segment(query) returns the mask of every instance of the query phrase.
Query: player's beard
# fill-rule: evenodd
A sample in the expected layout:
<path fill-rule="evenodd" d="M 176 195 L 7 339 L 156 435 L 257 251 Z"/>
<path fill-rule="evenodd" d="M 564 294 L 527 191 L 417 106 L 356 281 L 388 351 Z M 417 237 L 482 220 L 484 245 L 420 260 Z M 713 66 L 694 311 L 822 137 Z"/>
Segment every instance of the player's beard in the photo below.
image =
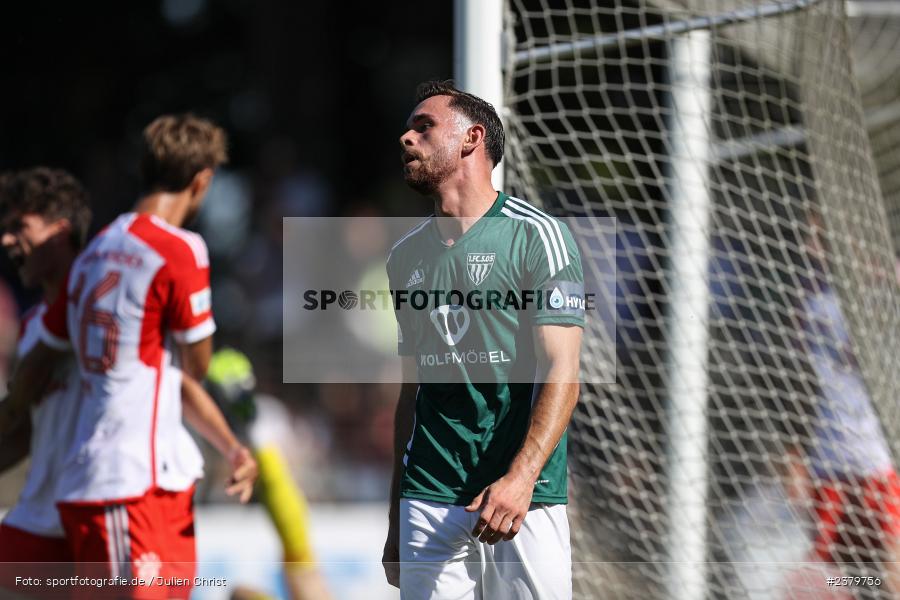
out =
<path fill-rule="evenodd" d="M 404 168 L 404 179 L 411 188 L 424 195 L 432 195 L 438 188 L 452 173 L 455 167 L 451 151 L 447 148 L 443 148 L 427 159 L 419 157 L 419 166 L 413 169 Z"/>

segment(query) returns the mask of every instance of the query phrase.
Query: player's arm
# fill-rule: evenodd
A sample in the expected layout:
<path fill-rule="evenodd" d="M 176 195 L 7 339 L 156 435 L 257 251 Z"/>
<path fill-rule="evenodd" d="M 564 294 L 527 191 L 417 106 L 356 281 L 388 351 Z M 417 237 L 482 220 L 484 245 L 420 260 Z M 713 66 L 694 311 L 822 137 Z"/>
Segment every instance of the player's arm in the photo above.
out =
<path fill-rule="evenodd" d="M 29 453 L 31 434 L 31 426 L 30 419 L 22 419 L 18 426 L 8 433 L 0 437 L 0 474 L 15 466 L 21 462 Z"/>
<path fill-rule="evenodd" d="M 43 396 L 52 374 L 53 370 L 64 354 L 61 350 L 55 349 L 40 340 L 25 357 L 19 361 L 10 383 L 8 396 L 0 405 L 0 435 L 8 435 L 28 419 L 28 412 L 30 407 L 37 404 Z"/>
<path fill-rule="evenodd" d="M 11 428 L 7 434 L 0 436 L 0 474 L 15 466 L 25 458 L 29 453 L 31 433 L 31 419 L 21 419 L 17 425 Z M 18 365 L 16 356 L 13 357 L 9 365 L 9 372 L 14 373 Z M 0 412 L 6 399 L 5 395 L 0 402 Z"/>
<path fill-rule="evenodd" d="M 213 316 L 208 253 L 204 241 L 198 236 L 194 236 L 190 255 L 172 255 L 157 275 L 157 297 L 163 308 L 163 320 L 177 345 L 181 370 L 199 382 L 205 378 L 212 355 L 212 335 L 217 331 Z"/>
<path fill-rule="evenodd" d="M 529 426 L 523 444 L 511 464 L 509 473 L 534 482 L 562 437 L 577 403 L 579 388 L 578 382 L 582 328 L 577 326 L 544 325 L 534 328 L 535 347 L 538 352 L 538 359 L 543 371 L 540 381 L 538 394 L 532 409 Z"/>
<path fill-rule="evenodd" d="M 237 495 L 242 503 L 248 502 L 252 494 L 254 484 L 258 475 L 258 467 L 249 450 L 239 442 L 231 429 L 228 425 L 224 416 L 214 401 L 198 382 L 186 372 L 182 374 L 182 404 L 183 414 L 187 423 L 229 460 L 233 472 L 225 492 L 229 495 Z"/>
<path fill-rule="evenodd" d="M 69 300 L 67 273 L 66 283 L 61 286 L 58 296 L 49 306 L 42 316 L 39 325 L 39 339 L 29 352 L 18 361 L 11 379 L 7 398 L 0 405 L 0 435 L 5 435 L 10 433 L 29 417 L 28 413 L 31 406 L 38 404 L 45 394 L 55 368 L 71 348 L 66 324 Z"/>
<path fill-rule="evenodd" d="M 577 401 L 579 389 L 578 379 L 580 347 L 582 328 L 574 325 L 542 325 L 534 328 L 535 345 L 542 374 L 536 399 L 533 404 L 529 423 L 524 440 L 505 475 L 481 492 L 465 510 L 471 512 L 480 511 L 480 518 L 473 531 L 473 535 L 490 544 L 513 538 L 518 532 L 530 506 L 536 480 L 567 427 Z"/>
<path fill-rule="evenodd" d="M 479 513 L 480 517 L 472 534 L 492 544 L 504 539 L 509 540 L 517 534 L 530 506 L 537 478 L 567 427 L 578 396 L 578 378 L 581 336 L 585 320 L 585 306 L 584 277 L 577 245 L 568 227 L 561 221 L 549 241 L 532 229 L 526 241 L 526 284 L 537 290 L 552 290 L 566 299 L 561 303 L 547 302 L 536 308 L 532 316 L 533 342 L 539 370 L 533 403 L 525 436 L 505 475 L 483 490 L 465 510 Z M 560 246 L 565 248 L 565 258 L 553 260 L 551 249 L 557 250 Z"/>
<path fill-rule="evenodd" d="M 181 365 L 183 372 L 198 381 L 202 381 L 205 377 L 211 360 L 213 346 L 212 341 L 212 337 L 209 336 L 201 340 L 191 343 L 179 344 L 179 348 L 181 360 Z"/>
<path fill-rule="evenodd" d="M 404 470 L 403 458 L 413 429 L 416 398 L 418 387 L 415 360 L 413 356 L 402 356 L 403 381 L 394 419 L 394 459 L 390 493 L 389 516 L 389 527 L 382 560 L 388 583 L 399 588 L 399 519 L 400 485 Z"/>

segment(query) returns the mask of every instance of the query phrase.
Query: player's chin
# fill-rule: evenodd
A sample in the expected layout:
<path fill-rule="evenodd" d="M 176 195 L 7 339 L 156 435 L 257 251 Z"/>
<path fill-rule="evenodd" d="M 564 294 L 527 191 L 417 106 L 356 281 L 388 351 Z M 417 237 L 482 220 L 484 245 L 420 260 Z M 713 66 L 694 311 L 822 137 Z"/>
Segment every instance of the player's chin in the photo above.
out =
<path fill-rule="evenodd" d="M 421 179 L 421 177 L 417 171 L 418 165 L 415 162 L 411 163 L 406 163 L 402 168 L 402 173 L 405 181 L 412 187 L 413 183 Z"/>
<path fill-rule="evenodd" d="M 404 179 L 408 186 L 422 195 L 431 195 L 436 189 L 436 185 L 432 178 L 428 177 L 420 177 L 417 173 L 409 172 L 404 168 Z"/>

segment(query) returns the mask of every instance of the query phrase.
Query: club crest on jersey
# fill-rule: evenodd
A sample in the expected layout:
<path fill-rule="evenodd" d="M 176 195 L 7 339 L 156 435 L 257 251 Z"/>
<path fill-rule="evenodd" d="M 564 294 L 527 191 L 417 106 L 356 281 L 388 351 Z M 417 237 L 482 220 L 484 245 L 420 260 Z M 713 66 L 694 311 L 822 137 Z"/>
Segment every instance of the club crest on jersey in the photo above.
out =
<path fill-rule="evenodd" d="M 495 261 L 495 253 L 467 253 L 467 271 L 470 278 L 476 286 L 483 282 L 489 273 Z"/>
<path fill-rule="evenodd" d="M 139 578 L 149 582 L 159 576 L 162 564 L 159 556 L 154 552 L 145 552 L 135 559 L 134 564 Z"/>

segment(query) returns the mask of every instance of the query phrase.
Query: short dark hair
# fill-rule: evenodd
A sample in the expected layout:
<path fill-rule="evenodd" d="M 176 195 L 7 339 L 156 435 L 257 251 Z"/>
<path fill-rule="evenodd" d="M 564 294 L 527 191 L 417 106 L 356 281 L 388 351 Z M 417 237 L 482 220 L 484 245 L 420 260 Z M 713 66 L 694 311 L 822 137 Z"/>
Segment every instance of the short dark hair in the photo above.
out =
<path fill-rule="evenodd" d="M 163 115 L 151 122 L 143 131 L 140 169 L 142 185 L 145 191 L 159 191 L 178 192 L 188 187 L 196 174 L 207 168 L 214 169 L 227 161 L 227 140 L 225 132 L 211 121 L 187 113 L 178 115 Z"/>
<path fill-rule="evenodd" d="M 502 160 L 505 143 L 505 135 L 503 125 L 493 105 L 476 96 L 458 89 L 453 80 L 434 80 L 421 83 L 417 88 L 415 102 L 419 103 L 431 97 L 438 96 L 450 96 L 449 106 L 459 111 L 474 124 L 482 124 L 486 129 L 485 146 L 487 154 L 495 166 Z"/>
<path fill-rule="evenodd" d="M 0 213 L 2 220 L 0 226 L 4 231 L 13 226 L 13 221 L 27 214 L 36 214 L 51 223 L 65 218 L 71 225 L 70 241 L 75 249 L 81 249 L 86 241 L 92 216 L 87 192 L 80 182 L 73 176 L 64 170 L 40 166 L 0 176 Z"/>

